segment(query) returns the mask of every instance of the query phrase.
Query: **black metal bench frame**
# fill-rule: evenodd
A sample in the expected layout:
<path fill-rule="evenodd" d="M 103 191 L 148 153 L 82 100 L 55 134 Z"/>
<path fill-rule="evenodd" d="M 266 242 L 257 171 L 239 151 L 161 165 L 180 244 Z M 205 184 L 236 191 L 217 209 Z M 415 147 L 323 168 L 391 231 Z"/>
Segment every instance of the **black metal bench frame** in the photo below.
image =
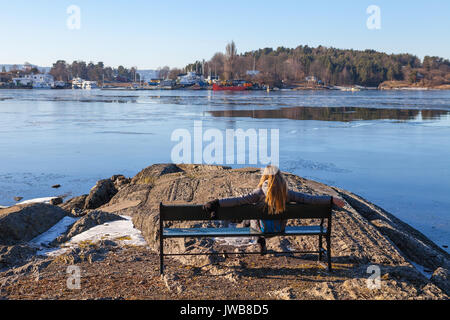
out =
<path fill-rule="evenodd" d="M 276 253 L 317 253 L 320 262 L 323 254 L 327 254 L 328 271 L 332 271 L 331 258 L 331 239 L 332 217 L 332 201 L 328 204 L 315 205 L 294 203 L 288 204 L 284 213 L 277 215 L 271 215 L 263 213 L 261 209 L 253 205 L 247 205 L 229 208 L 220 208 L 213 220 L 204 210 L 201 205 L 166 205 L 160 203 L 159 235 L 160 241 L 160 273 L 164 274 L 164 256 L 199 255 L 204 255 L 261 254 L 258 252 L 235 252 L 225 253 L 221 252 L 209 253 L 164 253 L 164 240 L 174 238 L 198 238 L 229 237 L 246 237 L 263 236 L 267 237 L 284 236 L 319 236 L 319 242 L 318 251 L 293 251 L 273 252 Z M 239 228 L 240 233 L 235 233 L 227 232 L 228 228 L 164 228 L 164 222 L 185 221 L 211 221 L 260 220 L 281 220 L 303 219 L 320 219 L 320 226 L 301 226 L 291 227 L 287 226 L 285 232 L 272 234 L 262 233 L 257 233 L 248 228 Z M 322 239 L 325 235 L 327 249 L 324 249 Z M 215 234 L 206 231 L 216 229 L 219 231 Z M 327 219 L 327 228 L 324 227 L 324 220 Z"/>

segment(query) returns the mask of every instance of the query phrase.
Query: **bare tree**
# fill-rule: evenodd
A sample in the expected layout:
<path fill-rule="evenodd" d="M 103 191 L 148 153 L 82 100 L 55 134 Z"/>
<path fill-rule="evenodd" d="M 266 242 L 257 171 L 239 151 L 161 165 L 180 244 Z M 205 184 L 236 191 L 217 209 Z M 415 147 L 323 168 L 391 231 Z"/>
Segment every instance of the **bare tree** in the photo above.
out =
<path fill-rule="evenodd" d="M 159 78 L 166 79 L 168 77 L 170 70 L 171 69 L 167 66 L 166 66 L 158 68 L 159 74 Z"/>
<path fill-rule="evenodd" d="M 210 61 L 211 74 L 212 74 L 216 76 L 223 76 L 224 71 L 225 57 L 223 53 L 217 52 L 219 53 L 214 54 L 214 55 Z"/>
<path fill-rule="evenodd" d="M 178 76 L 178 75 L 183 73 L 183 70 L 182 69 L 174 68 L 172 69 L 171 69 L 168 75 L 168 78 L 174 80 L 176 80 Z"/>
<path fill-rule="evenodd" d="M 233 40 L 232 42 L 228 43 L 226 47 L 226 51 L 225 55 L 226 57 L 225 72 L 225 76 L 226 80 L 230 80 L 233 79 L 234 75 L 234 66 L 236 61 L 237 53 L 236 45 L 235 44 Z"/>
<path fill-rule="evenodd" d="M 249 70 L 253 70 L 253 66 L 254 60 L 252 56 L 246 56 L 240 55 L 236 57 L 233 68 L 233 73 L 235 78 L 237 77 L 240 79 L 247 79 L 246 72 Z"/>

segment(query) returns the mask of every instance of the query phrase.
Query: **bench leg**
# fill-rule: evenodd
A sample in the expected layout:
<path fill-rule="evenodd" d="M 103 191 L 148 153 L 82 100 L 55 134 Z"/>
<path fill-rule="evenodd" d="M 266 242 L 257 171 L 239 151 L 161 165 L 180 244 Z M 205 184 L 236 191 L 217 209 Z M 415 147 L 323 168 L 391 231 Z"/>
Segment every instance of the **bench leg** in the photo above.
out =
<path fill-rule="evenodd" d="M 330 272 L 332 271 L 331 258 L 331 239 L 330 235 L 327 235 L 326 239 L 327 245 L 327 255 L 328 267 L 328 271 Z"/>
<path fill-rule="evenodd" d="M 163 244 L 163 239 L 161 236 L 160 241 L 160 274 L 163 275 L 164 273 L 164 261 Z"/>
<path fill-rule="evenodd" d="M 319 261 L 323 260 L 322 259 L 322 235 L 319 235 Z"/>

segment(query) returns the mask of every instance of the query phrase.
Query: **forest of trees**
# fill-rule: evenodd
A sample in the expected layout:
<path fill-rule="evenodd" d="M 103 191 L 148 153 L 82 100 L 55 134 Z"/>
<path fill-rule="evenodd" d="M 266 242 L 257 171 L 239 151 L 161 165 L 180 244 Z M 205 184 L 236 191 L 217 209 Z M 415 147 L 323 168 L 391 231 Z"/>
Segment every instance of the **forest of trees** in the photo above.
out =
<path fill-rule="evenodd" d="M 450 61 L 439 57 L 426 56 L 422 62 L 417 56 L 410 54 L 388 54 L 371 50 L 364 51 L 339 49 L 320 46 L 315 48 L 307 46 L 299 46 L 295 49 L 282 47 L 276 49 L 266 48 L 238 54 L 236 45 L 233 41 L 227 44 L 224 53 L 218 51 L 210 60 L 197 61 L 188 65 L 183 69 L 165 67 L 159 68 L 159 77 L 175 79 L 181 73 L 192 71 L 205 75 L 215 75 L 224 80 L 240 79 L 272 85 L 270 86 L 304 82 L 306 77 L 314 76 L 327 85 L 353 85 L 376 86 L 385 81 L 404 81 L 410 84 L 418 83 L 434 86 L 444 84 L 450 84 Z M 75 77 L 80 77 L 87 80 L 102 81 L 103 77 L 105 81 L 126 82 L 139 81 L 140 77 L 135 66 L 129 69 L 122 66 L 117 68 L 105 67 L 101 61 L 97 63 L 78 61 L 69 64 L 62 60 L 58 60 L 53 66 L 50 72 L 57 80 L 68 81 Z M 258 70 L 258 75 L 247 74 L 248 70 Z"/>
<path fill-rule="evenodd" d="M 64 81 L 68 81 L 75 77 L 79 77 L 86 80 L 97 81 L 109 81 L 126 82 L 139 81 L 140 77 L 135 67 L 128 69 L 120 65 L 117 69 L 104 66 L 103 62 L 99 62 L 95 64 L 91 62 L 87 64 L 83 61 L 75 61 L 71 64 L 66 63 L 64 60 L 58 60 L 51 68 L 50 72 L 56 80 Z"/>
<path fill-rule="evenodd" d="M 388 54 L 370 50 L 361 51 L 355 50 L 345 50 L 320 46 L 316 48 L 305 46 L 299 46 L 294 49 L 280 47 L 276 49 L 268 48 L 237 54 L 235 42 L 231 42 L 227 45 L 225 53 L 218 52 L 208 61 L 197 61 L 184 67 L 186 71 L 196 71 L 202 73 L 206 76 L 210 74 L 217 75 L 222 79 L 244 79 L 273 84 L 303 82 L 307 76 L 314 76 L 329 85 L 354 85 L 377 86 L 384 81 L 397 80 L 403 80 L 412 83 L 419 81 L 428 81 L 431 85 L 450 84 L 450 61 L 439 57 L 425 57 L 422 62 L 417 56 L 409 54 Z M 252 77 L 246 72 L 253 69 L 258 70 L 260 74 Z"/>

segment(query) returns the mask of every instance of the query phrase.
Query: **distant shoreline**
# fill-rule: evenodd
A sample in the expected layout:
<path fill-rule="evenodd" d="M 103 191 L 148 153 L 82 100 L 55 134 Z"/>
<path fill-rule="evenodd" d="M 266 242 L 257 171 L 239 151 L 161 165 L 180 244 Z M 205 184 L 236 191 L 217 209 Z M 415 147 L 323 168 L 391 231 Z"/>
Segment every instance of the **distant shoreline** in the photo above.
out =
<path fill-rule="evenodd" d="M 359 91 L 450 91 L 450 85 L 444 85 L 446 86 L 429 87 L 403 86 L 393 87 L 371 88 L 364 88 L 360 89 L 352 90 L 353 87 L 342 87 L 342 89 L 333 88 L 327 87 L 303 87 L 283 88 L 281 89 L 277 88 L 274 90 L 270 88 L 270 91 L 325 91 L 329 90 L 332 91 L 342 91 L 346 92 Z M 186 88 L 142 88 L 120 87 L 114 87 L 112 88 L 101 88 L 91 89 L 91 90 L 114 91 L 174 91 L 178 90 L 187 91 L 192 91 L 192 89 Z M 0 86 L 0 90 L 34 90 L 30 87 L 4 87 Z M 34 89 L 35 91 L 48 90 L 56 90 L 60 91 L 75 90 L 73 89 L 68 88 L 64 89 Z M 243 91 L 240 91 L 240 93 L 250 91 L 268 91 L 266 90 L 247 90 Z M 196 89 L 203 91 L 214 91 L 208 88 L 202 89 Z M 88 89 L 83 91 L 89 91 Z"/>

